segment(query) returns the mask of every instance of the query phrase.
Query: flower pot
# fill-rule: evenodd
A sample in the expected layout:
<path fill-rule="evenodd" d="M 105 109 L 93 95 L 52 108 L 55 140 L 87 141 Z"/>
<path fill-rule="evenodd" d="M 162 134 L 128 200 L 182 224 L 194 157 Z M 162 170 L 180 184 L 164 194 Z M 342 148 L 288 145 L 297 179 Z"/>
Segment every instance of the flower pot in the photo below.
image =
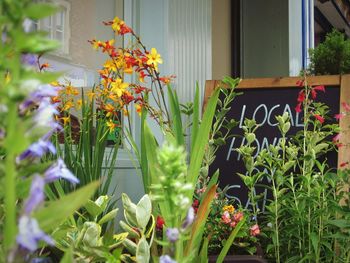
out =
<path fill-rule="evenodd" d="M 230 255 L 226 256 L 223 262 L 230 263 L 267 263 L 267 261 L 261 257 L 248 255 Z M 218 257 L 219 256 L 209 256 L 209 263 L 215 263 Z"/>

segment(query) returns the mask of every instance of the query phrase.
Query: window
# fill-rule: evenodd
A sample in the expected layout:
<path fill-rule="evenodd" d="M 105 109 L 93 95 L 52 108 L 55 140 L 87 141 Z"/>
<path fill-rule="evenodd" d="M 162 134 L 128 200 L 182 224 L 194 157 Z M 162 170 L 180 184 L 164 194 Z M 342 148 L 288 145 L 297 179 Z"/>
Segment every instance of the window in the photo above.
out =
<path fill-rule="evenodd" d="M 60 44 L 60 46 L 55 52 L 55 54 L 60 55 L 69 55 L 69 48 L 70 28 L 69 21 L 70 3 L 64 0 L 55 0 L 53 1 L 45 1 L 45 2 L 57 4 L 60 10 L 55 14 L 51 16 L 38 21 L 34 22 L 34 29 L 38 30 L 42 30 L 48 32 L 48 37 L 53 40 L 57 40 Z"/>

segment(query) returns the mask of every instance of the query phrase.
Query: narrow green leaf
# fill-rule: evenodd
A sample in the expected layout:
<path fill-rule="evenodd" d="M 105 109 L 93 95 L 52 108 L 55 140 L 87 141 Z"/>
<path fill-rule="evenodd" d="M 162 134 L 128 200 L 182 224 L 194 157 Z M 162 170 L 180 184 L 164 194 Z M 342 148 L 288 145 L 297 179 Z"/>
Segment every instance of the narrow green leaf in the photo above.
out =
<path fill-rule="evenodd" d="M 98 222 L 99 225 L 101 225 L 105 223 L 114 219 L 115 219 L 115 218 L 117 214 L 119 209 L 117 208 L 118 209 L 114 209 L 112 210 L 101 218 Z"/>
<path fill-rule="evenodd" d="M 195 138 L 195 144 L 191 150 L 190 163 L 188 175 L 188 181 L 194 185 L 195 185 L 197 180 L 205 151 L 205 148 L 208 142 L 209 134 L 211 129 L 212 123 L 216 108 L 218 98 L 220 90 L 218 88 L 213 94 L 209 100 L 206 109 L 204 113 L 202 122 L 199 128 L 197 138 Z"/>
<path fill-rule="evenodd" d="M 229 250 L 232 245 L 232 244 L 241 228 L 244 224 L 246 219 L 245 216 L 236 226 L 225 243 L 224 247 L 222 249 L 216 262 L 218 263 L 222 263 Z"/>
<path fill-rule="evenodd" d="M 68 195 L 62 197 L 58 200 L 53 201 L 48 203 L 48 205 L 34 213 L 34 218 L 36 218 L 40 226 L 43 231 L 48 232 L 52 230 L 74 213 L 78 209 L 85 204 L 92 195 L 93 195 L 99 184 L 98 182 L 93 182 Z"/>
<path fill-rule="evenodd" d="M 202 247 L 200 254 L 200 263 L 207 263 L 208 261 L 208 250 L 209 240 L 208 238 L 204 238 L 203 244 Z"/>
<path fill-rule="evenodd" d="M 171 89 L 170 85 L 167 85 L 169 97 L 169 102 L 171 110 L 172 116 L 172 124 L 171 126 L 173 130 L 174 136 L 175 134 L 176 140 L 178 145 L 184 145 L 184 139 L 182 123 L 181 114 L 177 93 Z"/>
<path fill-rule="evenodd" d="M 199 85 L 197 81 L 196 85 L 196 89 L 193 107 L 192 123 L 191 138 L 191 150 L 194 148 L 194 144 L 197 137 L 198 132 L 199 128 L 199 120 L 200 116 L 199 113 L 200 109 L 199 90 Z"/>

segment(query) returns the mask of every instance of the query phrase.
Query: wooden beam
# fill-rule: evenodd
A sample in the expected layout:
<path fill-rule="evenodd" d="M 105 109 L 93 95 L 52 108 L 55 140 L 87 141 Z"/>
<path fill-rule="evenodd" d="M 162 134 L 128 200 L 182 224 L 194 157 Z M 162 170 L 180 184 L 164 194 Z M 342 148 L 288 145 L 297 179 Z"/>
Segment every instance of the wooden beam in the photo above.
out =
<path fill-rule="evenodd" d="M 344 116 L 346 117 L 340 119 L 339 124 L 341 134 L 340 143 L 343 145 L 339 148 L 338 157 L 338 168 L 341 169 L 341 164 L 345 163 L 350 161 L 350 116 Z M 343 112 L 344 110 L 342 107 L 342 102 L 346 102 L 349 103 L 350 101 L 350 75 L 343 75 L 341 80 L 340 93 L 340 107 L 339 112 Z M 348 164 L 345 168 L 349 168 Z"/>

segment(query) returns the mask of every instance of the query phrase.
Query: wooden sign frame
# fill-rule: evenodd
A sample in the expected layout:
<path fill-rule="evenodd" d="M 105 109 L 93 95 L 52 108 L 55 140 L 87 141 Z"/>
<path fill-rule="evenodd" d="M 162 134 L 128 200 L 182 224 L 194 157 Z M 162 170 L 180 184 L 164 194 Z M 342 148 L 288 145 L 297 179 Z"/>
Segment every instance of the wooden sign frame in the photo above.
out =
<path fill-rule="evenodd" d="M 281 77 L 277 78 L 268 78 L 242 79 L 236 89 L 248 89 L 252 88 L 256 89 L 273 88 L 279 89 L 288 88 L 300 88 L 296 83 L 304 78 L 301 77 Z M 313 86 L 319 85 L 330 86 L 336 86 L 340 88 L 340 99 L 339 112 L 343 111 L 341 104 L 343 102 L 350 103 L 350 74 L 348 75 L 338 75 L 316 76 L 307 77 L 307 84 Z M 342 135 L 340 141 L 343 146 L 338 149 L 338 168 L 340 168 L 342 163 L 350 162 L 350 117 L 340 118 L 339 124 Z M 211 95 L 221 82 L 218 80 L 206 80 L 205 91 L 203 105 L 203 109 L 204 109 Z"/>

